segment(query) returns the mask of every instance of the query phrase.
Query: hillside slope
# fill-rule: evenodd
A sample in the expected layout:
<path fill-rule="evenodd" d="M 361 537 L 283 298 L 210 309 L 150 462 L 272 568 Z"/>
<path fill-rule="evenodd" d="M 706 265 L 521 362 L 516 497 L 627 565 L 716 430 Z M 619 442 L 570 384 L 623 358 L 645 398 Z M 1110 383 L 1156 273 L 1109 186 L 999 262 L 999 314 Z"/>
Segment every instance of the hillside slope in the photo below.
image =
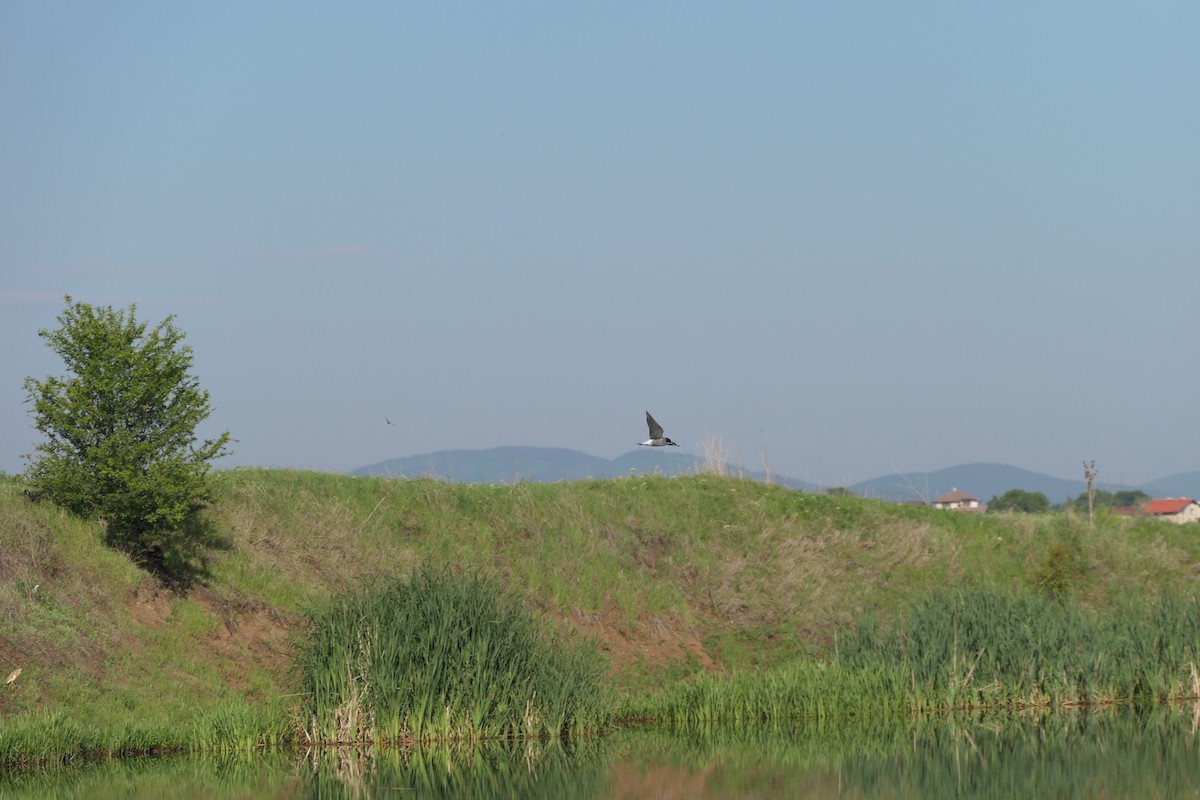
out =
<path fill-rule="evenodd" d="M 221 501 L 210 511 L 229 548 L 213 554 L 211 579 L 183 595 L 169 593 L 122 555 L 101 546 L 99 526 L 75 519 L 47 503 L 28 503 L 14 480 L 0 482 L 0 671 L 22 668 L 21 676 L 0 694 L 0 715 L 41 708 L 62 708 L 104 719 L 187 720 L 197 709 L 240 696 L 263 702 L 288 692 L 289 635 L 296 635 L 305 610 L 341 589 L 425 563 L 484 572 L 518 592 L 550 622 L 599 639 L 620 686 L 645 688 L 699 669 L 753 668 L 831 647 L 836 629 L 866 610 L 886 617 L 937 586 L 1035 583 L 1048 564 L 1058 567 L 1068 552 L 1069 589 L 1096 607 L 1124 594 L 1195 588 L 1200 536 L 1170 524 L 1104 518 L 1094 531 L 1065 518 L 953 514 L 850 497 L 815 495 L 743 480 L 703 476 L 487 486 L 279 471 L 241 470 L 219 475 Z"/>

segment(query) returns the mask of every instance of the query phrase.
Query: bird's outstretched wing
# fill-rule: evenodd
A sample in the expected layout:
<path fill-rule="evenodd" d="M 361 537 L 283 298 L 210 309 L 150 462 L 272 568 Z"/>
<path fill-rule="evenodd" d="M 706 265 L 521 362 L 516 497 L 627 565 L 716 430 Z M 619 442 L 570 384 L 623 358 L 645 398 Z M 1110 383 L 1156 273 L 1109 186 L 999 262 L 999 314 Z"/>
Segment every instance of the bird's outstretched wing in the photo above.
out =
<path fill-rule="evenodd" d="M 649 438 L 654 439 L 663 438 L 663 428 L 653 418 L 647 410 L 646 414 L 646 418 L 649 430 Z"/>

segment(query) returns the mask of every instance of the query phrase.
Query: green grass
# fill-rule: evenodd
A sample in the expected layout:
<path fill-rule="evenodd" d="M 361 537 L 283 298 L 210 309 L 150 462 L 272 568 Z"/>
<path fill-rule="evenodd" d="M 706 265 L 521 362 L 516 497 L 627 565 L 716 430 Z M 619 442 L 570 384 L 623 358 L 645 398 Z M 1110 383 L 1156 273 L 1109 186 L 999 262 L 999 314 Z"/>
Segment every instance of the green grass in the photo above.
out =
<path fill-rule="evenodd" d="M 627 721 L 640 721 L 677 728 L 707 730 L 715 728 L 738 730 L 794 725 L 797 721 L 821 723 L 908 712 L 912 709 L 910 686 L 903 671 L 884 665 L 850 669 L 804 659 L 786 665 L 760 671 L 740 671 L 722 675 L 699 674 L 689 681 L 672 684 L 660 692 L 633 698 L 618 713 Z"/>
<path fill-rule="evenodd" d="M 171 730 L 164 741 L 240 747 L 249 738 L 235 716 L 278 718 L 273 703 L 298 693 L 285 634 L 336 596 L 428 568 L 486 575 L 548 627 L 600 638 L 611 685 L 631 705 L 698 672 L 714 675 L 787 671 L 804 659 L 828 663 L 863 617 L 887 632 L 943 586 L 958 592 L 1031 593 L 1069 603 L 1083 619 L 1101 620 L 1123 613 L 1126 598 L 1168 596 L 1187 603 L 1194 591 L 1200 541 L 1195 528 L 1099 515 L 1095 528 L 1061 515 L 968 515 L 905 507 L 854 497 L 829 497 L 710 475 L 673 479 L 651 476 L 557 484 L 463 485 L 275 470 L 237 470 L 217 474 L 219 502 L 209 511 L 213 526 L 233 546 L 213 554 L 210 579 L 183 598 L 162 593 L 148 575 L 102 543 L 102 531 L 51 506 L 24 501 L 19 480 L 0 479 L 0 675 L 21 666 L 21 678 L 0 689 L 0 714 L 9 729 L 65 711 L 96 726 L 97 741 L 123 741 L 108 731 Z M 1164 629 L 1173 646 L 1189 646 L 1178 629 Z M 1105 680 L 1083 694 L 1114 693 Z"/>
<path fill-rule="evenodd" d="M 157 725 L 140 725 L 122 728 L 83 720 L 64 709 L 52 712 L 24 715 L 5 720 L 5 725 L 0 730 L 0 765 L 23 767 L 42 766 L 119 755 L 140 755 L 182 749 L 187 739 L 186 731 L 165 723 Z"/>

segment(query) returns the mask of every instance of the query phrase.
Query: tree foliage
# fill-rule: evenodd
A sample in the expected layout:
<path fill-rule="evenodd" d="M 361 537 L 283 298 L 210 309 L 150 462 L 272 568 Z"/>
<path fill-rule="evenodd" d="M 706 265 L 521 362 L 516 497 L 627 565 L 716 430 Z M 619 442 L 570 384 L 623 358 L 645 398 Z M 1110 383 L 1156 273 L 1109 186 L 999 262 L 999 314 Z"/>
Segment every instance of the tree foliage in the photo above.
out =
<path fill-rule="evenodd" d="M 1140 490 L 1122 490 L 1115 492 L 1111 492 L 1104 490 L 1094 490 L 1094 507 L 1099 508 L 1109 508 L 1130 507 L 1139 508 L 1152 499 L 1150 495 Z M 1086 490 L 1073 500 L 1066 502 L 1078 511 L 1086 511 L 1088 506 L 1088 496 Z"/>
<path fill-rule="evenodd" d="M 989 511 L 1015 511 L 1029 513 L 1036 513 L 1048 511 L 1050 507 L 1050 501 L 1043 492 L 1031 492 L 1019 489 L 1011 489 L 999 497 L 993 496 L 987 505 Z"/>
<path fill-rule="evenodd" d="M 197 512 L 213 499 L 208 473 L 213 460 L 227 453 L 230 432 L 198 442 L 196 428 L 212 413 L 208 394 L 191 373 L 192 353 L 170 316 L 153 328 L 136 319 L 136 305 L 122 311 L 75 302 L 68 296 L 56 330 L 41 329 L 37 333 L 65 363 L 68 377 L 27 378 L 24 384 L 37 429 L 47 437 L 27 458 L 28 476 L 39 494 L 73 512 L 104 521 L 107 542 L 163 576 L 182 576 L 195 569 L 207 546 L 216 543 Z"/>
<path fill-rule="evenodd" d="M 1139 508 L 1154 498 L 1142 490 L 1121 490 L 1112 494 L 1112 501 L 1111 505 L 1114 507 L 1132 507 Z"/>

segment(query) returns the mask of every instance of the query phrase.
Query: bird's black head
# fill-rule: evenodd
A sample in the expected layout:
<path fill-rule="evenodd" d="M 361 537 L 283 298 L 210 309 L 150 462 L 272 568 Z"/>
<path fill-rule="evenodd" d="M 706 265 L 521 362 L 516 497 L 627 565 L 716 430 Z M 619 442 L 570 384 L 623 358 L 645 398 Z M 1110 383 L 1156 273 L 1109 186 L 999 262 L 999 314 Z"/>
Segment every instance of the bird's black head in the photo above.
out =
<path fill-rule="evenodd" d="M 665 444 L 671 446 L 679 446 L 678 444 L 674 442 L 669 438 L 665 438 Z"/>

